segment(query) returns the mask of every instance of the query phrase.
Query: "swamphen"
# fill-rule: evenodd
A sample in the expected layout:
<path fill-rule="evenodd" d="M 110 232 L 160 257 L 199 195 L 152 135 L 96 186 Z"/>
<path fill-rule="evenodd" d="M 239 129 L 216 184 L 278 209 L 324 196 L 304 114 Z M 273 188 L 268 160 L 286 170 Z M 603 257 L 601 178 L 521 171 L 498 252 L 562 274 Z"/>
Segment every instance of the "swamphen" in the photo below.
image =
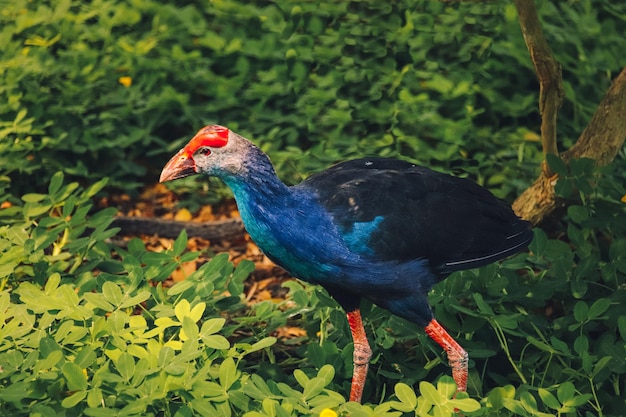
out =
<path fill-rule="evenodd" d="M 300 279 L 323 286 L 346 311 L 354 343 L 354 369 L 350 397 L 350 401 L 360 401 L 372 352 L 362 322 L 359 307 L 361 298 L 366 298 L 395 314 L 425 327 L 426 333 L 446 351 L 458 390 L 467 390 L 468 354 L 434 318 L 427 300 L 427 293 L 435 283 L 455 271 L 486 265 L 522 250 L 533 239 L 529 223 L 518 218 L 507 204 L 496 198 L 486 189 L 468 180 L 440 173 L 400 160 L 380 158 L 366 158 L 343 162 L 310 177 L 296 186 L 288 186 L 279 180 L 267 155 L 245 138 L 222 126 L 212 125 L 202 129 L 164 167 L 159 181 L 168 181 L 200 173 L 221 178 L 232 190 L 244 224 L 252 239 L 269 258 Z"/>

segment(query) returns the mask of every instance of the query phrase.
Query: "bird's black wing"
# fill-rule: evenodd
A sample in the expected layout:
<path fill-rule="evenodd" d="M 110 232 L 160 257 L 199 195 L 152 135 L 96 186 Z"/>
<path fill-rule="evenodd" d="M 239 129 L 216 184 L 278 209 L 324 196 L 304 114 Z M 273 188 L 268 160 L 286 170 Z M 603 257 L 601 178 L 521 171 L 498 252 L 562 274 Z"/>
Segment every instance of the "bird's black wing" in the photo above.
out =
<path fill-rule="evenodd" d="M 419 259 L 427 259 L 432 270 L 442 277 L 454 271 L 472 268 L 487 264 L 522 250 L 532 240 L 532 232 L 528 223 L 518 218 L 507 204 L 494 196 L 486 189 L 468 180 L 440 173 L 399 160 L 380 158 L 369 158 L 343 162 L 305 180 L 300 186 L 314 190 L 320 202 L 333 217 L 347 245 L 353 250 L 373 260 L 403 262 Z"/>

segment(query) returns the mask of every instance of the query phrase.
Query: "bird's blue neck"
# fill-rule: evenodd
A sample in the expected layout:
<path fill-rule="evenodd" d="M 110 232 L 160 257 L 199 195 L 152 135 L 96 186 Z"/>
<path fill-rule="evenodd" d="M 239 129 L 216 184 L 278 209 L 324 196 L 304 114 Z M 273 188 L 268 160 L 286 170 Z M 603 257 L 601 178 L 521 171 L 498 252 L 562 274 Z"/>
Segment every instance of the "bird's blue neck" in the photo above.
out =
<path fill-rule="evenodd" d="M 292 190 L 279 179 L 268 157 L 256 147 L 251 147 L 241 170 L 234 174 L 230 173 L 219 176 L 232 190 L 244 223 L 250 232 L 254 232 L 255 225 L 264 219 L 271 220 L 284 207 L 290 206 L 293 202 Z"/>
<path fill-rule="evenodd" d="M 298 187 L 289 187 L 278 178 L 268 157 L 255 147 L 242 170 L 236 174 L 220 175 L 221 179 L 232 189 L 243 223 L 252 239 L 267 256 L 293 274 L 303 279 L 311 278 L 330 271 L 330 258 L 336 256 L 337 249 L 330 245 L 323 246 L 321 239 L 337 233 L 336 229 L 329 216 L 318 203 L 317 196 Z M 311 252 L 321 253 L 320 259 L 310 259 Z"/>

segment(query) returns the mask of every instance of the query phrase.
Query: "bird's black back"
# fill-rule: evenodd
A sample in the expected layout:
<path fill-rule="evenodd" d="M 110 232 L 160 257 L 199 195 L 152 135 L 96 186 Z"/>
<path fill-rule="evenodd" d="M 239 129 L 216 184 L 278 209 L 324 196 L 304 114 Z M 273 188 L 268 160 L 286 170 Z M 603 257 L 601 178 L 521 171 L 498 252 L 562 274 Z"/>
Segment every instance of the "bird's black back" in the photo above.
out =
<path fill-rule="evenodd" d="M 468 180 L 440 173 L 400 160 L 380 158 L 366 158 L 341 163 L 305 180 L 299 187 L 314 189 L 321 205 L 330 212 L 349 246 L 364 256 L 376 260 L 402 263 L 426 258 L 432 271 L 442 278 L 455 271 L 486 265 L 523 249 L 533 239 L 529 223 L 518 218 L 507 204 L 494 196 L 486 189 Z"/>

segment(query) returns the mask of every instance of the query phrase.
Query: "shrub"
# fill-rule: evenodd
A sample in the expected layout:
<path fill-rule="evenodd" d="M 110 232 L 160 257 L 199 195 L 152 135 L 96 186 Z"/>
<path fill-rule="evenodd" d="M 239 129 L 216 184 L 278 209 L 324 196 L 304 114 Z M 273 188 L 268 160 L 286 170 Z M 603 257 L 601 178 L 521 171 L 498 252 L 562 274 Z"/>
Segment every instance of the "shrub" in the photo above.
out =
<path fill-rule="evenodd" d="M 0 15 L 0 37 L 3 47 L 0 69 L 5 81 L 0 93 L 0 173 L 12 179 L 11 190 L 42 191 L 53 173 L 59 170 L 87 182 L 108 176 L 111 186 L 133 191 L 147 179 L 152 182 L 168 156 L 203 124 L 219 122 L 248 135 L 271 154 L 285 180 L 292 182 L 335 161 L 361 155 L 401 156 L 445 169 L 461 169 L 493 187 L 499 187 L 501 196 L 515 196 L 533 174 L 541 157 L 538 152 L 537 84 L 519 29 L 513 4 L 498 3 L 405 1 L 382 4 L 378 1 L 324 2 L 214 2 L 206 5 L 106 0 L 94 3 L 16 1 L 6 5 Z M 564 67 L 564 79 L 567 95 L 559 125 L 559 138 L 566 147 L 579 135 L 615 72 L 624 64 L 622 51 L 626 41 L 619 29 L 624 6 L 601 0 L 592 7 L 585 2 L 539 4 L 550 43 Z"/>
<path fill-rule="evenodd" d="M 244 260 L 235 269 L 225 254 L 218 255 L 184 280 L 166 288 L 163 281 L 184 263 L 198 261 L 199 253 L 186 251 L 186 236 L 183 232 L 164 253 L 149 252 L 138 238 L 129 241 L 126 248 L 112 247 L 107 241 L 117 230 L 109 228 L 113 214 L 109 209 L 89 215 L 89 198 L 105 184 L 104 180 L 84 190 L 76 183 L 64 184 L 62 173 L 54 175 L 46 194 L 26 194 L 21 204 L 0 211 L 4 224 L 0 229 L 0 312 L 0 410 L 7 415 L 210 415 L 283 416 L 316 415 L 327 409 L 354 416 L 453 415 L 455 407 L 471 415 L 559 415 L 586 412 L 619 416 L 624 405 L 619 390 L 626 372 L 626 326 L 624 306 L 624 227 L 612 226 L 624 213 L 625 183 L 614 181 L 615 175 L 599 175 L 588 161 L 573 161 L 570 170 L 561 172 L 564 183 L 573 182 L 577 189 L 563 184 L 558 189 L 581 202 L 569 207 L 567 237 L 554 241 L 538 229 L 529 254 L 521 254 L 498 265 L 452 275 L 432 291 L 431 302 L 437 316 L 471 353 L 469 393 L 452 398 L 455 389 L 441 351 L 415 326 L 367 303 L 363 309 L 375 354 L 364 398 L 377 399 L 378 405 L 347 403 L 342 394 L 348 392 L 351 369 L 351 344 L 344 314 L 323 290 L 291 281 L 285 283 L 290 295 L 279 303 L 267 301 L 248 308 L 244 302 L 244 281 L 254 265 Z M 307 337 L 278 343 L 273 331 L 287 324 L 307 329 Z M 565 169 L 553 160 L 553 170 Z M 419 385 L 419 396 L 410 387 Z"/>

